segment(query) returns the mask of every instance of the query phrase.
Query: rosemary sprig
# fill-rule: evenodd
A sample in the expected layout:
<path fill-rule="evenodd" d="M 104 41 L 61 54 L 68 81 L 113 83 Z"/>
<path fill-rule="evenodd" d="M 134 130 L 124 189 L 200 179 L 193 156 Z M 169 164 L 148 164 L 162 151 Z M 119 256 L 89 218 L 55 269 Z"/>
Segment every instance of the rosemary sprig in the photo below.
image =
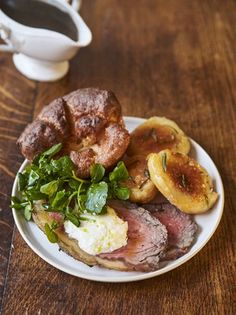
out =
<path fill-rule="evenodd" d="M 185 189 L 186 187 L 187 182 L 186 184 L 186 178 L 184 174 L 182 174 L 181 177 L 181 178 L 182 185 Z"/>
<path fill-rule="evenodd" d="M 162 156 L 162 167 L 164 172 L 168 171 L 167 170 L 167 157 L 166 153 L 163 153 Z"/>

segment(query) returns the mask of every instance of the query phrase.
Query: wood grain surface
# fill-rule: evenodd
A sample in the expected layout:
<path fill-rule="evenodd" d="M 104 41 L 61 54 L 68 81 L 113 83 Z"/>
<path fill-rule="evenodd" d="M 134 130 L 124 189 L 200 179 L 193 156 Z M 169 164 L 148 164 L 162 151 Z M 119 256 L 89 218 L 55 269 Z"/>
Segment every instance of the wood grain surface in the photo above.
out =
<path fill-rule="evenodd" d="M 6 315 L 17 314 L 95 314 L 236 314 L 236 270 L 235 266 L 236 212 L 236 68 L 236 1 L 208 0 L 200 1 L 178 0 L 121 1 L 117 0 L 85 0 L 83 4 L 81 13 L 93 32 L 93 40 L 90 46 L 81 50 L 71 63 L 69 74 L 63 79 L 54 83 L 39 83 L 28 80 L 18 73 L 12 63 L 11 56 L 6 53 L 0 53 L 0 288 L 1 312 Z M 73 277 L 55 269 L 41 259 L 27 246 L 14 226 L 12 215 L 9 206 L 11 189 L 14 177 L 23 159 L 19 153 L 15 144 L 17 137 L 43 106 L 55 98 L 75 89 L 89 86 L 98 86 L 115 92 L 123 107 L 123 114 L 144 117 L 155 115 L 166 116 L 178 122 L 185 132 L 203 146 L 216 163 L 222 176 L 225 188 L 225 208 L 221 223 L 213 237 L 200 253 L 187 263 L 171 272 L 152 279 L 134 283 L 122 284 L 111 284 L 97 283 Z"/>

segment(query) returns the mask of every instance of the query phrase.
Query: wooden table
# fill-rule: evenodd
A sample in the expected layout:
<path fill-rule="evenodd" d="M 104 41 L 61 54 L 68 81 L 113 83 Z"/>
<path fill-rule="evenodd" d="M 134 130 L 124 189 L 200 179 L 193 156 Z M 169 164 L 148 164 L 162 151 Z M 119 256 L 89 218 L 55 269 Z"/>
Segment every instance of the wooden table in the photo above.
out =
<path fill-rule="evenodd" d="M 69 74 L 63 79 L 54 83 L 39 83 L 28 80 L 18 73 L 12 63 L 11 57 L 6 53 L 0 53 L 0 255 L 0 296 L 3 314 L 136 314 L 236 314 L 235 262 L 236 176 L 236 89 L 236 69 L 235 65 L 236 39 L 236 3 L 232 1 L 191 1 L 187 0 L 145 1 L 85 0 L 81 13 L 93 32 L 93 43 L 82 51 L 72 60 Z M 37 256 L 25 243 L 15 228 L 9 204 L 12 184 L 16 173 L 23 160 L 16 147 L 16 140 L 25 127 L 43 106 L 55 98 L 78 88 L 96 86 L 114 91 L 123 106 L 123 114 L 144 117 L 153 115 L 166 116 L 178 122 L 185 132 L 202 145 L 211 156 L 218 167 L 224 182 L 226 199 L 224 213 L 221 223 L 213 237 L 200 253 L 187 263 L 171 272 L 149 280 L 134 283 L 122 284 L 97 283 L 73 277 L 53 268 Z"/>

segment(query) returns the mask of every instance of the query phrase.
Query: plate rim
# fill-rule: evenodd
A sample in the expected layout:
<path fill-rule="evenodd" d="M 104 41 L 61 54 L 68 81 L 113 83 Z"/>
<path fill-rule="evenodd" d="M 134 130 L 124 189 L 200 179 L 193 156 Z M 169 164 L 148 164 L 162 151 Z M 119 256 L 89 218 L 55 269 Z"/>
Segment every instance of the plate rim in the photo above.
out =
<path fill-rule="evenodd" d="M 210 160 L 215 169 L 220 181 L 217 183 L 220 187 L 221 199 L 221 204 L 219 204 L 219 214 L 216 222 L 213 229 L 206 239 L 203 240 L 200 246 L 195 249 L 192 253 L 188 253 L 180 258 L 183 260 L 180 261 L 176 260 L 171 264 L 157 270 L 141 274 L 127 276 L 126 278 L 122 278 L 118 276 L 110 276 L 106 278 L 102 275 L 97 276 L 97 275 L 86 274 L 78 272 L 73 272 L 69 267 L 65 269 L 62 265 L 58 265 L 53 259 L 49 258 L 43 254 L 41 252 L 28 238 L 24 231 L 18 218 L 19 213 L 16 209 L 12 209 L 13 216 L 15 224 L 21 236 L 30 248 L 34 252 L 42 259 L 57 269 L 74 276 L 84 279 L 99 282 L 118 283 L 133 282 L 152 278 L 168 272 L 182 265 L 194 257 L 209 241 L 215 232 L 218 227 L 222 217 L 223 213 L 225 200 L 225 196 L 223 184 L 222 179 L 217 167 L 212 159 L 202 146 L 201 146 L 195 141 L 189 137 L 188 137 L 191 143 L 196 147 L 200 147 L 204 152 Z M 18 190 L 17 187 L 17 174 L 23 170 L 29 161 L 25 159 L 16 174 L 13 185 L 12 190 L 11 196 L 15 196 Z M 133 116 L 123 116 L 126 125 L 129 123 L 141 123 L 147 120 L 146 118 L 137 117 Z"/>

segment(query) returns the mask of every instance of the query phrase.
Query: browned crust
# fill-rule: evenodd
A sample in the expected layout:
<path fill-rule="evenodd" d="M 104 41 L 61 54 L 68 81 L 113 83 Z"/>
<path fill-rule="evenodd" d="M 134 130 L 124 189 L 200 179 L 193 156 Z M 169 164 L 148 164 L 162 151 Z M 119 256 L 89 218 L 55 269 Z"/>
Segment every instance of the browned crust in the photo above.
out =
<path fill-rule="evenodd" d="M 155 198 L 157 191 L 156 186 L 151 182 L 149 174 L 147 164 L 146 156 L 142 155 L 136 155 L 131 157 L 127 156 L 123 159 L 129 173 L 129 178 L 123 182 L 123 185 L 130 189 L 130 195 L 129 200 L 133 202 L 140 203 L 145 203 L 149 202 Z"/>
<path fill-rule="evenodd" d="M 70 155 L 77 168 L 77 175 L 83 178 L 89 177 L 89 167 L 95 162 L 103 164 L 107 168 L 114 166 L 117 161 L 123 156 L 129 144 L 130 137 L 128 132 L 125 128 L 121 113 L 121 107 L 113 92 L 102 90 L 95 88 L 88 88 L 75 91 L 61 98 L 56 99 L 47 106 L 45 106 L 35 120 L 27 126 L 19 138 L 17 143 L 23 155 L 30 161 L 37 155 L 53 145 L 60 142 L 63 143 L 62 153 Z"/>
<path fill-rule="evenodd" d="M 25 128 L 24 132 L 22 133 L 17 142 L 21 152 L 28 160 L 31 160 L 40 153 L 57 143 L 63 142 L 64 139 L 61 135 L 51 123 L 38 120 L 35 120 Z"/>
<path fill-rule="evenodd" d="M 205 175 L 202 171 L 198 166 L 194 160 L 187 156 L 179 153 L 172 152 L 173 158 L 168 159 L 168 166 L 166 171 L 176 188 L 189 195 L 195 198 L 204 194 L 205 188 L 203 181 L 203 176 Z"/>
<path fill-rule="evenodd" d="M 159 125 L 151 126 L 147 126 L 139 125 L 131 134 L 131 140 L 130 145 L 127 152 L 131 156 L 139 154 L 143 154 L 148 155 L 149 153 L 158 152 L 164 149 L 175 147 L 179 140 L 176 136 L 175 132 L 172 127 Z"/>

